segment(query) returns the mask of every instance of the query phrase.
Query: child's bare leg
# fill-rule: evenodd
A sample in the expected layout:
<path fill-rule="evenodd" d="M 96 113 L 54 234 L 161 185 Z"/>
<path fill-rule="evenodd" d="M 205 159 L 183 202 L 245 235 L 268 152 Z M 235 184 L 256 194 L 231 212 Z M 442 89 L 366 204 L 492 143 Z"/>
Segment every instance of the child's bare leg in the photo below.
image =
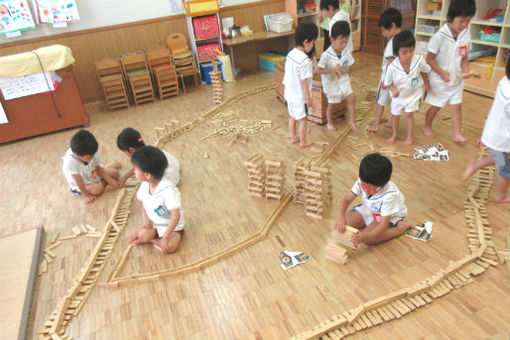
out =
<path fill-rule="evenodd" d="M 299 120 L 299 128 L 300 146 L 302 148 L 304 148 L 310 145 L 310 144 L 306 142 L 306 121 L 306 117 Z"/>
<path fill-rule="evenodd" d="M 365 228 L 366 226 L 365 222 L 362 216 L 358 211 L 354 210 L 351 210 L 346 213 L 346 224 L 354 228 L 359 229 Z"/>
<path fill-rule="evenodd" d="M 166 243 L 164 238 L 154 238 L 151 242 L 157 246 L 163 253 L 168 254 L 173 253 L 177 251 L 181 240 L 181 236 L 180 233 L 176 232 L 172 232 L 168 238 Z"/>
<path fill-rule="evenodd" d="M 91 183 L 87 185 L 86 186 L 87 191 L 92 195 L 96 196 L 101 195 L 101 194 L 104 190 L 105 186 L 103 183 L 103 181 L 99 181 L 97 182 Z"/>
<path fill-rule="evenodd" d="M 375 238 L 369 241 L 363 243 L 370 245 L 377 244 L 391 239 L 399 236 L 405 233 L 409 229 L 414 225 L 410 222 L 404 221 L 399 221 L 396 226 L 390 227 L 380 234 Z M 374 227 L 378 222 L 374 222 L 367 226 L 367 231 Z"/>
<path fill-rule="evenodd" d="M 439 111 L 440 107 L 433 106 L 431 105 L 427 111 L 426 113 L 425 120 L 425 124 L 423 128 L 424 134 L 429 137 L 435 137 L 435 134 L 432 129 L 432 123 L 435 117 Z"/>
<path fill-rule="evenodd" d="M 506 178 L 499 175 L 498 176 L 498 177 L 496 185 L 496 191 L 495 202 L 498 203 L 510 203 L 510 196 L 508 196 L 508 191 L 510 184 L 510 178 Z"/>
<path fill-rule="evenodd" d="M 463 174 L 462 178 L 464 181 L 470 178 L 474 173 L 480 169 L 491 165 L 495 163 L 491 156 L 487 156 L 480 160 L 471 160 L 468 164 Z"/>
<path fill-rule="evenodd" d="M 415 123 L 414 119 L 414 115 L 412 112 L 406 114 L 408 121 L 408 135 L 406 140 L 404 143 L 405 147 L 406 146 L 412 145 L 414 136 Z"/>
<path fill-rule="evenodd" d="M 453 141 L 456 142 L 463 143 L 469 140 L 467 138 L 463 136 L 461 131 L 462 127 L 462 104 L 454 104 L 456 105 L 451 105 L 452 116 L 453 136 Z"/>
<path fill-rule="evenodd" d="M 383 112 L 384 114 L 384 109 L 385 107 L 379 104 L 376 105 L 377 108 L 376 113 L 375 120 L 373 124 L 369 126 L 368 131 L 371 132 L 377 132 L 381 123 Z"/>
<path fill-rule="evenodd" d="M 355 95 L 356 94 L 352 93 L 347 97 L 347 105 L 349 116 L 349 122 L 352 128 L 355 132 L 359 132 L 360 130 L 355 121 Z"/>
<path fill-rule="evenodd" d="M 291 137 L 291 143 L 296 143 L 299 141 L 296 134 L 296 122 L 295 118 L 291 117 L 289 119 L 289 129 Z"/>
<path fill-rule="evenodd" d="M 387 138 L 387 142 L 389 145 L 393 145 L 395 142 L 398 136 L 399 122 L 399 116 L 397 115 L 392 115 L 392 135 L 388 140 Z"/>
<path fill-rule="evenodd" d="M 333 131 L 336 130 L 336 129 L 333 124 L 332 114 L 333 108 L 334 103 L 328 103 L 326 115 L 327 119 L 327 128 L 329 131 Z"/>
<path fill-rule="evenodd" d="M 157 237 L 157 232 L 155 228 L 151 226 L 150 228 L 148 227 L 142 227 L 138 230 L 133 232 L 129 235 L 128 240 L 130 243 L 137 244 L 141 244 L 150 242 Z"/>
<path fill-rule="evenodd" d="M 110 177 L 114 179 L 118 179 L 120 175 L 120 171 L 119 171 L 122 167 L 122 165 L 118 162 L 114 162 L 114 163 L 106 165 L 106 166 L 104 169 L 104 170 Z"/>

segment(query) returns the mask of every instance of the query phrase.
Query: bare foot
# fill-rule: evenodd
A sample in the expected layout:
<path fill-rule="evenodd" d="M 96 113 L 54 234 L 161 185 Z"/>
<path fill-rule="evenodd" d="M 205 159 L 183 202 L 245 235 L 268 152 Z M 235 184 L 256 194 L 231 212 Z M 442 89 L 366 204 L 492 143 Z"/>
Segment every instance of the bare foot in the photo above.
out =
<path fill-rule="evenodd" d="M 379 124 L 372 124 L 374 125 L 370 125 L 367 130 L 369 132 L 377 132 L 379 128 Z"/>
<path fill-rule="evenodd" d="M 392 122 L 391 120 L 389 121 L 385 121 L 383 124 L 383 126 L 387 128 L 392 129 L 393 125 L 392 127 Z"/>
<path fill-rule="evenodd" d="M 301 142 L 299 146 L 301 147 L 299 148 L 305 148 L 311 145 L 312 143 Z"/>
<path fill-rule="evenodd" d="M 413 144 L 413 139 L 408 139 L 410 138 L 406 139 L 404 143 L 402 144 L 405 146 L 409 146 Z"/>
<path fill-rule="evenodd" d="M 469 139 L 461 135 L 457 135 L 452 138 L 453 142 L 460 143 L 464 143 L 468 141 Z"/>
<path fill-rule="evenodd" d="M 476 161 L 474 160 L 473 160 L 469 162 L 463 174 L 462 179 L 464 181 L 465 181 L 471 177 L 476 171 L 475 165 Z"/>
<path fill-rule="evenodd" d="M 414 226 L 413 225 L 411 222 L 405 221 L 400 221 L 397 223 L 397 227 L 401 228 L 407 231 L 409 229 Z"/>
<path fill-rule="evenodd" d="M 154 241 L 153 239 L 152 243 L 154 247 L 155 248 L 162 253 L 164 253 L 163 249 L 158 245 L 157 245 Z"/>
<path fill-rule="evenodd" d="M 327 130 L 330 131 L 335 131 L 336 129 L 334 125 L 329 123 L 327 125 Z"/>
<path fill-rule="evenodd" d="M 431 138 L 435 137 L 435 133 L 432 131 L 431 127 L 425 125 L 423 128 L 423 131 L 426 136 Z"/>
<path fill-rule="evenodd" d="M 291 138 L 290 142 L 291 140 L 291 143 L 298 143 L 300 140 L 296 138 L 294 139 Z"/>
<path fill-rule="evenodd" d="M 394 136 L 391 137 L 387 139 L 387 144 L 389 145 L 393 145 L 395 143 L 396 137 L 392 137 Z"/>
<path fill-rule="evenodd" d="M 360 129 L 355 122 L 351 122 L 350 124 L 352 129 L 356 132 L 360 132 L 361 131 Z"/>
<path fill-rule="evenodd" d="M 510 202 L 510 197 L 507 197 L 503 199 L 497 199 L 497 197 L 494 201 L 495 203 L 500 204 L 509 204 Z"/>
<path fill-rule="evenodd" d="M 138 231 L 134 231 L 130 233 L 128 237 L 128 242 L 131 243 L 132 243 L 137 240 L 138 236 Z"/>

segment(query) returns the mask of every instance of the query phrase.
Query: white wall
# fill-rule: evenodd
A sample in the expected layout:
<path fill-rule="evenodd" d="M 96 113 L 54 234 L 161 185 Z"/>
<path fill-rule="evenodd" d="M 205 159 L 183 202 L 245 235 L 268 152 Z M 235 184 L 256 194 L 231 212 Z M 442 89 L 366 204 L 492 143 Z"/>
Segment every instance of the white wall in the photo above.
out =
<path fill-rule="evenodd" d="M 121 24 L 157 18 L 182 13 L 182 9 L 180 0 L 147 0 L 143 1 L 133 0 L 76 0 L 80 16 L 80 21 L 69 23 L 67 28 L 55 28 L 50 24 L 43 24 L 39 25 L 33 30 L 21 32 L 21 37 L 8 38 L 4 35 L 0 35 L 0 44 L 19 40 L 23 40 L 52 35 L 101 27 Z M 260 1 L 262 0 L 220 0 L 221 7 L 225 7 Z M 31 1 L 28 1 L 29 5 L 32 10 L 32 15 L 35 17 Z"/>

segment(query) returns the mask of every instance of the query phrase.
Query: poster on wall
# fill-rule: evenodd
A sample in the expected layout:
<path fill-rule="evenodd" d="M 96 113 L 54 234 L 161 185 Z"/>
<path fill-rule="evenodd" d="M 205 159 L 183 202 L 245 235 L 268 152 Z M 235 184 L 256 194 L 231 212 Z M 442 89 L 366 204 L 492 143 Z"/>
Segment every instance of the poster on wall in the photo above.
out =
<path fill-rule="evenodd" d="M 6 34 L 33 29 L 35 28 L 35 24 L 31 13 L 26 0 L 0 0 L 0 34 Z"/>
<path fill-rule="evenodd" d="M 40 24 L 44 23 L 55 24 L 59 24 L 71 22 L 80 20 L 79 14 L 76 2 L 75 0 L 32 0 L 34 10 L 35 9 L 37 21 Z"/>
<path fill-rule="evenodd" d="M 25 76 L 6 78 L 0 78 L 0 88 L 5 100 L 9 100 L 32 95 L 36 94 L 52 92 L 56 90 L 62 80 L 54 71 L 49 71 L 51 72 L 39 73 Z"/>

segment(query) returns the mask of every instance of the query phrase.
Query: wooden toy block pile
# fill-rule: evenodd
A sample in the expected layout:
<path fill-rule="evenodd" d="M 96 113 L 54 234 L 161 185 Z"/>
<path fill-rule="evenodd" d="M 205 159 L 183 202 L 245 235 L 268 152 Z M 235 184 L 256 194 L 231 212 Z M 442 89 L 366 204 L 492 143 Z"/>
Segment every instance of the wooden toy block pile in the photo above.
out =
<path fill-rule="evenodd" d="M 346 226 L 346 229 L 344 233 L 341 233 L 335 230 L 332 235 L 332 239 L 326 247 L 326 258 L 338 263 L 342 264 L 346 264 L 351 256 L 356 247 L 351 241 L 353 235 L 359 233 L 359 230 L 349 226 Z"/>
<path fill-rule="evenodd" d="M 305 198 L 305 170 L 309 168 L 310 164 L 310 161 L 306 161 L 301 157 L 295 164 L 295 170 L 294 174 L 295 182 L 295 189 L 294 193 L 293 202 L 299 204 L 305 204 L 306 199 Z"/>
<path fill-rule="evenodd" d="M 248 158 L 244 163 L 245 166 L 248 173 L 249 182 L 249 186 L 248 190 L 250 195 L 262 198 L 264 195 L 265 175 L 263 155 L 256 153 Z"/>
<path fill-rule="evenodd" d="M 265 194 L 266 198 L 271 198 L 275 199 L 280 200 L 282 196 L 284 168 L 283 161 L 279 161 L 265 160 L 266 172 L 266 177 Z"/>
<path fill-rule="evenodd" d="M 172 120 L 168 123 L 164 123 L 164 128 L 159 127 L 155 127 L 154 129 L 157 141 L 158 140 L 166 137 L 168 138 L 172 138 L 182 133 L 181 129 L 180 128 L 180 121 L 176 120 Z"/>
<path fill-rule="evenodd" d="M 220 104 L 223 100 L 223 90 L 221 80 L 221 72 L 219 72 L 217 67 L 217 63 L 218 62 L 214 61 L 212 62 L 213 66 L 213 70 L 210 74 L 211 81 L 213 89 L 213 99 L 215 105 Z"/>
<path fill-rule="evenodd" d="M 326 208 L 328 206 L 331 199 L 331 181 L 330 179 L 331 175 L 327 160 L 319 164 L 311 165 L 309 169 L 304 169 L 305 181 L 305 215 L 312 217 L 322 219 Z"/>

